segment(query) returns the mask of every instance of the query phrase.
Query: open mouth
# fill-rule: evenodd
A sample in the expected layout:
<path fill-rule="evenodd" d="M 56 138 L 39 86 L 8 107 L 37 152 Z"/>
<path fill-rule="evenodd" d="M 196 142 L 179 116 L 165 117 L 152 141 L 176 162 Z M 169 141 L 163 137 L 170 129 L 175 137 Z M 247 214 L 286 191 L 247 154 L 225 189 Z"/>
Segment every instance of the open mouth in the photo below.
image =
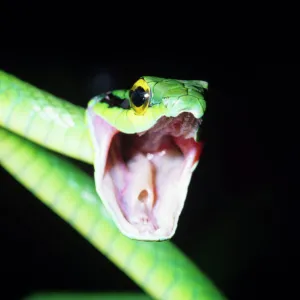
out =
<path fill-rule="evenodd" d="M 122 233 L 131 238 L 143 240 L 162 240 L 170 238 L 175 232 L 179 216 L 183 208 L 192 173 L 198 162 L 203 145 L 195 140 L 201 120 L 195 118 L 191 112 L 182 112 L 176 117 L 161 117 L 152 127 L 147 130 L 133 134 L 128 134 L 121 132 L 94 113 L 91 108 L 88 115 L 90 127 L 92 131 L 93 142 L 95 150 L 95 181 L 97 192 Z"/>

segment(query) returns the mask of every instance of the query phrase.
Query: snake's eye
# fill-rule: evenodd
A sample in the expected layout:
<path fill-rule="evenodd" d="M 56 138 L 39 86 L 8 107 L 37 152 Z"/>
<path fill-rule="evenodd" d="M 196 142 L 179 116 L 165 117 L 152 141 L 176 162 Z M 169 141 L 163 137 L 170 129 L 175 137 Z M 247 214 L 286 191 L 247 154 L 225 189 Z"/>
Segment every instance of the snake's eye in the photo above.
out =
<path fill-rule="evenodd" d="M 150 89 L 148 85 L 144 79 L 139 79 L 133 86 L 130 91 L 129 93 L 130 99 L 130 104 L 131 106 L 134 110 L 137 115 L 143 115 L 147 109 L 149 105 L 150 99 Z"/>

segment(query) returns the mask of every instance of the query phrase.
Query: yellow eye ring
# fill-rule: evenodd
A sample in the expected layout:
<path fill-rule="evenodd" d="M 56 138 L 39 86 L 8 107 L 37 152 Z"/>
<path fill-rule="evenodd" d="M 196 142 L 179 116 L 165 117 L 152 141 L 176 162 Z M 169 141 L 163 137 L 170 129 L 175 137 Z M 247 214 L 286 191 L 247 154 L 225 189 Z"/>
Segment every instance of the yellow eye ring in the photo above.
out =
<path fill-rule="evenodd" d="M 149 105 L 150 101 L 150 88 L 144 79 L 139 79 L 132 87 L 129 93 L 130 99 L 130 105 L 133 109 L 137 115 L 143 115 L 146 111 Z"/>

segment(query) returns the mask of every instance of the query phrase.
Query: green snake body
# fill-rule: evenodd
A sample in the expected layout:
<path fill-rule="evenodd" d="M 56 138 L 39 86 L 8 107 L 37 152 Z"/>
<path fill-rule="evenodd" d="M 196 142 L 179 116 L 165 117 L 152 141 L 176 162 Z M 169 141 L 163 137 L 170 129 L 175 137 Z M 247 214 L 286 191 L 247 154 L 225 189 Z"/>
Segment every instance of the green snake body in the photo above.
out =
<path fill-rule="evenodd" d="M 1 166 L 20 182 L 45 204 L 79 232 L 92 244 L 131 278 L 145 291 L 155 299 L 187 299 L 208 299 L 212 300 L 225 299 L 212 283 L 175 245 L 168 241 L 157 243 L 133 240 L 121 234 L 102 204 L 96 192 L 93 179 L 67 161 L 40 146 L 47 148 L 85 162 L 92 164 L 93 160 L 93 148 L 88 133 L 88 129 L 85 121 L 85 110 L 36 88 L 0 70 L 0 160 Z"/>
<path fill-rule="evenodd" d="M 75 105 L 36 88 L 12 76 L 0 71 L 0 125 L 40 145 L 73 158 L 89 163 L 93 163 L 93 151 L 89 136 L 88 129 L 85 123 L 85 109 Z"/>

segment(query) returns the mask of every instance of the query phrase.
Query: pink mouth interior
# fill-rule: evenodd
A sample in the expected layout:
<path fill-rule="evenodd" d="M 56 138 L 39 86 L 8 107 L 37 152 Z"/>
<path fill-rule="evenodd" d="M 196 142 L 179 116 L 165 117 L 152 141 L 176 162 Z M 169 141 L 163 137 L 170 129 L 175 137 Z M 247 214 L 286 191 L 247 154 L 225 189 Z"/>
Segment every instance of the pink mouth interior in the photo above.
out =
<path fill-rule="evenodd" d="M 176 210 L 176 197 L 169 197 L 171 189 L 175 190 L 179 188 L 181 178 L 186 172 L 190 172 L 196 162 L 198 161 L 202 147 L 202 144 L 195 141 L 194 137 L 199 125 L 199 120 L 195 119 L 191 113 L 183 113 L 174 118 L 162 117 L 155 126 L 145 132 L 134 134 L 126 134 L 113 130 L 111 136 L 110 145 L 108 149 L 106 161 L 103 176 L 108 177 L 113 181 L 115 198 L 124 217 L 128 222 L 138 228 L 140 232 L 153 232 L 160 228 L 159 220 L 162 210 L 171 212 Z M 164 198 L 174 198 L 174 200 L 169 201 L 163 204 Z"/>

